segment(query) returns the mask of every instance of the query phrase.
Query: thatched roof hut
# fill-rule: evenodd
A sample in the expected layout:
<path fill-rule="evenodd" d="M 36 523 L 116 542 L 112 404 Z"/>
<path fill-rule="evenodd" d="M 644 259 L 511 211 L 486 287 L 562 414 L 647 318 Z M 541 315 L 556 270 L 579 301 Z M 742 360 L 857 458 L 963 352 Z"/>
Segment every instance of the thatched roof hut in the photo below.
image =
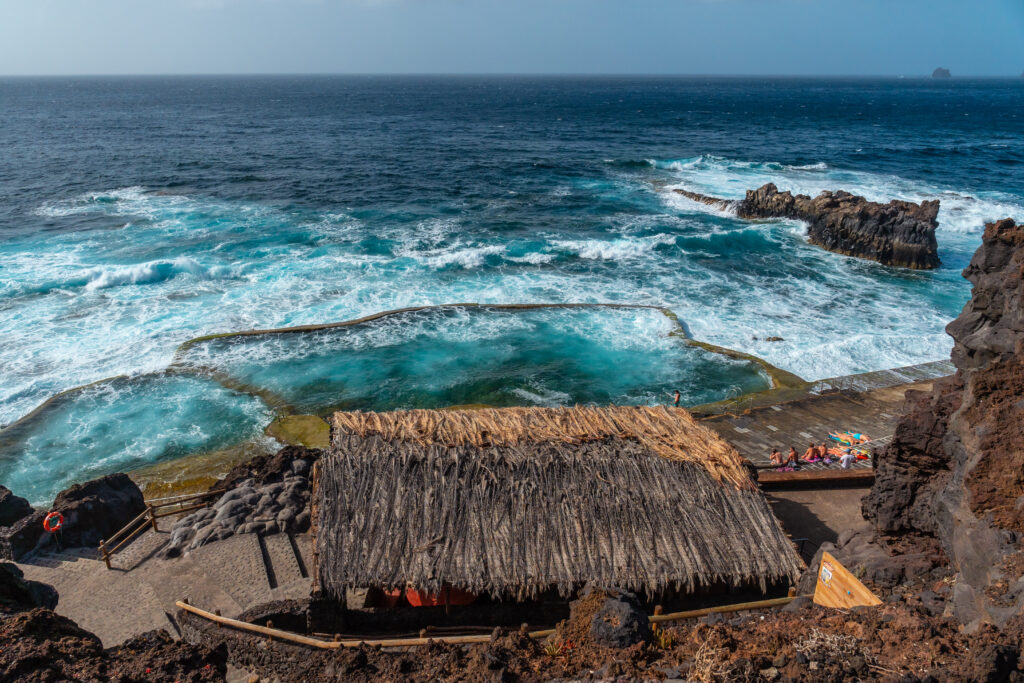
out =
<path fill-rule="evenodd" d="M 342 600 L 348 587 L 400 588 L 409 585 L 434 593 L 446 585 L 497 598 L 528 599 L 555 588 L 564 596 L 588 582 L 622 587 L 652 596 L 671 590 L 692 593 L 709 586 L 753 587 L 794 581 L 802 564 L 763 497 L 751 481 L 738 452 L 682 409 L 637 407 L 580 408 L 524 408 L 449 411 L 339 412 L 332 417 L 332 449 L 314 471 L 313 519 L 316 591 Z"/>

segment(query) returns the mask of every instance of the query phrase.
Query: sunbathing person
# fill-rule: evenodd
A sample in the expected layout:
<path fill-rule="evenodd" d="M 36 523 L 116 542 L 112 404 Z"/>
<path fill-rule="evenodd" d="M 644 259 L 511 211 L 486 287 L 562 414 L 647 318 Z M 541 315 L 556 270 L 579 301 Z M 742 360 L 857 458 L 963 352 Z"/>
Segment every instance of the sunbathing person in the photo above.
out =
<path fill-rule="evenodd" d="M 802 460 L 809 463 L 816 462 L 819 460 L 819 454 L 818 449 L 812 442 L 803 455 Z"/>
<path fill-rule="evenodd" d="M 828 450 L 828 446 L 826 442 L 822 442 L 818 448 L 819 456 L 821 460 L 828 463 L 832 461 L 831 457 Z"/>
<path fill-rule="evenodd" d="M 773 448 L 773 449 L 770 455 L 770 461 L 772 465 L 779 466 L 783 465 L 783 458 L 781 453 L 777 448 Z"/>
<path fill-rule="evenodd" d="M 799 466 L 799 461 L 798 454 L 795 448 L 791 446 L 784 464 L 788 465 Z"/>
<path fill-rule="evenodd" d="M 857 461 L 856 455 L 850 448 L 846 448 L 840 458 L 840 464 L 843 469 L 847 469 L 851 468 L 852 464 Z"/>

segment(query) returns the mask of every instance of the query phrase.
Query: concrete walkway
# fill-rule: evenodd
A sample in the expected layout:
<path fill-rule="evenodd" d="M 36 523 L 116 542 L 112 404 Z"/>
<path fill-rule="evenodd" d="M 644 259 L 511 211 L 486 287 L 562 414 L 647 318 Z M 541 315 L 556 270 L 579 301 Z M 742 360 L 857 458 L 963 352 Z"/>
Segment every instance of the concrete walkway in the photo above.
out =
<path fill-rule="evenodd" d="M 264 537 L 254 534 L 237 535 L 202 547 L 182 557 L 166 560 L 154 556 L 166 543 L 170 534 L 148 530 L 112 560 L 113 569 L 108 570 L 95 549 L 76 549 L 30 556 L 17 563 L 27 578 L 51 584 L 60 595 L 57 611 L 98 636 L 106 647 L 114 646 L 135 635 L 162 627 L 176 637 L 180 635 L 172 614 L 176 613 L 175 601 L 187 598 L 195 605 L 233 617 L 251 607 L 271 600 L 307 598 L 312 584 L 309 575 L 311 544 L 309 535 L 276 534 Z"/>

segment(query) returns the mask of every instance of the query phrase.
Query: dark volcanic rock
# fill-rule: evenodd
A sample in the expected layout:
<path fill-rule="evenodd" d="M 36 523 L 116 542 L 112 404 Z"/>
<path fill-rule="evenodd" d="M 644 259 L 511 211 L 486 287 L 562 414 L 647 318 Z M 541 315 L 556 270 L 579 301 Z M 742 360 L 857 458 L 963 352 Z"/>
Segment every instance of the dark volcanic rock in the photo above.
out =
<path fill-rule="evenodd" d="M 1024 608 L 1024 548 L 1018 543 L 1024 532 L 1024 450 L 1020 446 L 1024 437 L 1024 228 L 1010 219 L 987 225 L 982 243 L 963 275 L 974 284 L 972 296 L 959 317 L 946 327 L 955 342 L 952 358 L 958 372 L 953 380 L 937 383 L 930 395 L 909 397 L 912 408 L 899 424 L 893 442 L 876 460 L 876 481 L 864 504 L 864 512 L 880 532 L 930 535 L 940 540 L 957 574 L 950 603 L 957 619 L 973 627 L 986 621 L 1001 624 Z"/>
<path fill-rule="evenodd" d="M 58 602 L 58 594 L 50 585 L 34 581 L 25 580 L 21 571 L 15 564 L 6 563 L 0 563 L 0 613 L 10 613 L 30 610 L 39 607 L 45 607 L 49 609 L 55 609 Z"/>
<path fill-rule="evenodd" d="M 316 449 L 310 449 L 300 446 L 288 446 L 271 455 L 259 456 L 232 468 L 227 475 L 211 487 L 210 491 L 227 491 L 233 489 L 246 480 L 251 480 L 256 486 L 283 481 L 285 477 L 297 473 L 294 463 L 298 459 L 306 462 L 306 470 L 301 472 L 304 476 L 313 462 L 321 457 L 323 451 Z"/>
<path fill-rule="evenodd" d="M 67 547 L 96 546 L 102 540 L 111 536 L 146 509 L 141 489 L 125 474 L 119 473 L 109 475 L 81 484 L 77 484 L 57 495 L 52 509 L 64 515 L 64 523 L 60 532 L 62 545 Z"/>
<path fill-rule="evenodd" d="M 43 511 L 37 511 L 7 527 L 0 527 L 0 559 L 17 561 L 27 554 L 49 542 L 49 534 L 44 531 L 43 522 L 47 513 Z"/>
<path fill-rule="evenodd" d="M 27 500 L 15 495 L 8 489 L 0 484 L 0 527 L 8 526 L 33 513 L 33 509 L 29 504 Z"/>
<path fill-rule="evenodd" d="M 226 672 L 226 652 L 175 641 L 164 631 L 152 631 L 136 637 L 115 648 L 104 650 L 97 636 L 82 629 L 74 622 L 47 609 L 39 608 L 4 618 L 0 623 L 0 681 L 53 681 L 76 680 L 99 681 L 224 681 Z"/>
<path fill-rule="evenodd" d="M 932 534 L 936 532 L 932 504 L 936 491 L 944 486 L 949 474 L 949 456 L 942 448 L 942 442 L 946 435 L 949 416 L 960 407 L 963 385 L 959 375 L 935 382 L 932 392 L 907 391 L 903 418 L 897 426 L 888 449 L 900 457 L 881 456 L 875 460 L 876 483 L 862 502 L 862 511 L 865 518 L 873 522 L 879 531 L 889 534 L 917 531 Z"/>
<path fill-rule="evenodd" d="M 587 586 L 579 598 L 570 603 L 570 617 L 558 625 L 556 636 L 560 642 L 589 643 L 602 647 L 625 648 L 641 642 L 649 642 L 653 636 L 649 621 L 636 596 L 630 592 L 612 588 L 598 588 Z"/>
<path fill-rule="evenodd" d="M 932 76 L 934 78 L 951 78 L 951 73 L 949 69 L 941 67 L 938 67 L 933 71 Z"/>
<path fill-rule="evenodd" d="M 834 252 L 876 261 L 885 265 L 921 269 L 936 268 L 939 264 L 935 234 L 939 204 L 938 200 L 926 201 L 919 204 L 897 200 L 882 205 L 843 191 L 821 193 L 815 198 L 778 191 L 774 184 L 769 183 L 756 190 L 748 190 L 744 200 L 732 202 L 677 189 L 679 193 L 695 201 L 726 210 L 734 210 L 739 217 L 748 219 L 785 218 L 799 220 L 808 223 L 808 238 L 812 243 Z"/>
<path fill-rule="evenodd" d="M 226 477 L 212 487 L 211 491 L 224 492 L 210 506 L 179 519 L 172 528 L 170 541 L 160 554 L 166 558 L 175 557 L 211 542 L 224 539 L 236 534 L 249 533 L 273 534 L 280 532 L 302 533 L 309 529 L 310 521 L 309 500 L 311 492 L 309 473 L 313 462 L 322 455 L 322 451 L 289 445 L 271 456 L 260 456 L 233 468 Z"/>

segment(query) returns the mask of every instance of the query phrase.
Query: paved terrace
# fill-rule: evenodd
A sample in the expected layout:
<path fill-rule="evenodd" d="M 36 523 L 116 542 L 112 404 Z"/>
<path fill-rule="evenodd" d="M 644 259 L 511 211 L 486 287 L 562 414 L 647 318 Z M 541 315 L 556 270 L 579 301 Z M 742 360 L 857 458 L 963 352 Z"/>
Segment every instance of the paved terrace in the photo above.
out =
<path fill-rule="evenodd" d="M 63 552 L 41 553 L 23 559 L 18 565 L 28 578 L 53 585 L 59 593 L 57 612 L 74 620 L 82 627 L 95 633 L 106 647 L 114 646 L 135 635 L 149 630 L 163 628 L 177 638 L 180 633 L 172 615 L 177 611 L 175 601 L 188 597 L 192 603 L 211 611 L 219 609 L 224 616 L 235 617 L 248 608 L 273 600 L 308 598 L 311 586 L 309 575 L 311 544 L 309 534 L 290 536 L 282 533 L 266 536 L 242 534 L 204 546 L 182 557 L 166 560 L 154 556 L 168 541 L 169 533 L 148 530 L 112 560 L 113 570 L 107 570 L 95 549 L 77 548 Z"/>
<path fill-rule="evenodd" d="M 740 403 L 731 407 L 733 411 L 705 418 L 704 422 L 737 448 L 738 452 L 757 466 L 769 466 L 771 449 L 777 448 L 785 454 L 791 445 L 802 455 L 811 441 L 817 444 L 827 440 L 830 431 L 852 431 L 867 434 L 876 446 L 884 445 L 890 439 L 901 414 L 906 391 L 910 389 L 929 390 L 934 380 L 952 373 L 954 369 L 951 363 L 945 361 L 908 367 L 823 380 L 814 383 L 800 395 L 780 403 L 744 408 Z M 827 477 L 829 471 L 842 472 L 837 464 L 825 465 L 815 463 L 801 466 L 800 479 Z M 870 477 L 871 461 L 861 460 L 854 467 Z M 766 473 L 761 479 L 770 478 L 774 473 Z"/>

